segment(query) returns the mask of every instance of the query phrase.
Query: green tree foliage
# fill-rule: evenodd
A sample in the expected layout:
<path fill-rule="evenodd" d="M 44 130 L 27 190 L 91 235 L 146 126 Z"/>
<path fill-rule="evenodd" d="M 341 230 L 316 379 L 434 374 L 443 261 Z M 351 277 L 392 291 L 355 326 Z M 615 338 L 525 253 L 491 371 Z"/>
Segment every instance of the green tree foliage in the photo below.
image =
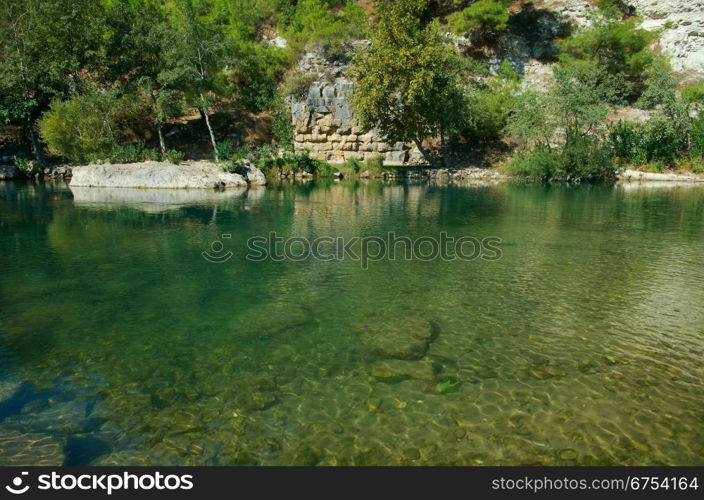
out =
<path fill-rule="evenodd" d="M 35 132 L 36 121 L 47 108 L 53 99 L 79 94 L 88 87 L 90 79 L 98 68 L 103 28 L 104 13 L 100 3 L 89 0 L 3 0 L 0 5 L 0 45 L 0 120 L 20 124 L 31 140 L 36 159 L 42 160 L 42 149 Z"/>
<path fill-rule="evenodd" d="M 126 131 L 137 128 L 144 114 L 144 103 L 132 94 L 120 95 L 115 91 L 102 93 L 95 93 L 76 97 L 65 101 L 55 100 L 39 122 L 39 129 L 51 152 L 76 162 L 81 162 L 107 157 L 112 149 L 124 138 Z"/>
<path fill-rule="evenodd" d="M 455 33 L 462 34 L 468 34 L 473 42 L 479 44 L 483 44 L 495 38 L 498 34 L 506 29 L 510 16 L 508 9 L 510 5 L 510 0 L 476 0 L 467 7 L 447 17 L 448 25 Z"/>
<path fill-rule="evenodd" d="M 554 85 L 550 92 L 544 93 L 529 91 L 517 98 L 515 108 L 506 130 L 524 149 L 511 164 L 510 171 L 515 175 L 542 181 L 562 180 L 575 181 L 588 181 L 611 180 L 615 178 L 616 170 L 607 149 L 603 145 L 603 123 L 609 110 L 602 98 L 598 83 L 599 72 L 581 66 L 567 68 L 557 67 L 554 73 Z"/>
<path fill-rule="evenodd" d="M 121 82 L 122 86 L 142 96 L 149 105 L 150 113 L 162 153 L 166 152 L 167 148 L 162 129 L 165 122 L 182 114 L 183 110 L 182 94 L 176 87 L 172 77 L 176 61 L 166 56 L 176 42 L 175 32 L 170 25 L 166 13 L 161 6 L 149 0 L 140 0 L 134 1 L 116 0 L 107 11 L 107 25 L 106 58 L 109 64 L 104 79 Z"/>
<path fill-rule="evenodd" d="M 211 122 L 209 109 L 213 102 L 213 97 L 226 94 L 228 90 L 221 71 L 227 59 L 228 41 L 221 27 L 209 20 L 206 15 L 207 11 L 199 11 L 200 4 L 196 4 L 193 0 L 179 0 L 177 5 L 176 30 L 172 46 L 163 55 L 169 69 L 161 74 L 162 81 L 179 88 L 185 92 L 193 105 L 199 109 L 203 116 L 208 130 L 215 159 L 218 159 L 217 143 Z"/>
<path fill-rule="evenodd" d="M 378 26 L 372 37 L 370 47 L 358 53 L 354 60 L 351 72 L 357 84 L 353 104 L 364 127 L 377 127 L 392 141 L 414 142 L 427 160 L 432 161 L 431 153 L 422 145 L 425 139 L 440 136 L 443 146 L 448 135 L 462 125 L 465 97 L 458 81 L 458 77 L 461 66 L 453 49 L 447 45 L 438 28 L 427 16 L 428 0 L 401 0 L 377 3 L 379 20 Z"/>
<path fill-rule="evenodd" d="M 302 49 L 309 41 L 318 46 L 333 43 L 337 43 L 354 38 L 359 38 L 363 35 L 366 22 L 366 15 L 363 9 L 354 2 L 350 0 L 343 2 L 331 0 L 299 0 L 290 12 L 285 24 L 284 33 L 296 51 Z"/>
<path fill-rule="evenodd" d="M 643 84 L 647 71 L 656 58 L 649 48 L 650 43 L 657 37 L 657 33 L 643 29 L 638 27 L 638 20 L 633 18 L 624 20 L 613 17 L 603 10 L 593 20 L 593 25 L 578 31 L 574 36 L 559 41 L 560 61 L 563 66 L 574 67 L 594 67 L 598 76 L 597 84 L 604 99 L 614 104 L 637 99 L 643 91 Z"/>

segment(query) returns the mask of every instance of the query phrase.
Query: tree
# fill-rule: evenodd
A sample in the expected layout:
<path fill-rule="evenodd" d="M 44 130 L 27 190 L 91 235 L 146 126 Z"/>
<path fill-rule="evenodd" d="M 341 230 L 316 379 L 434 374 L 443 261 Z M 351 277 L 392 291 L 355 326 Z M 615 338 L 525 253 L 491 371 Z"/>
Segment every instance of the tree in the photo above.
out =
<path fill-rule="evenodd" d="M 223 93 L 223 82 L 221 71 L 225 65 L 227 50 L 226 36 L 219 27 L 197 12 L 193 0 L 179 0 L 177 13 L 178 21 L 172 47 L 165 54 L 169 69 L 161 73 L 160 80 L 166 84 L 179 86 L 189 95 L 204 117 L 216 161 L 219 159 L 216 139 L 210 120 L 209 107 L 211 103 L 210 94 Z"/>
<path fill-rule="evenodd" d="M 107 80 L 119 82 L 123 88 L 136 93 L 146 99 L 149 104 L 153 118 L 153 125 L 157 135 L 161 152 L 165 153 L 167 149 L 162 129 L 165 122 L 180 115 L 183 110 L 181 95 L 172 79 L 173 59 L 166 56 L 176 41 L 173 30 L 164 11 L 159 5 L 147 0 L 132 2 L 121 0 L 113 4 L 107 13 L 108 39 L 106 43 L 106 55 L 108 62 Z"/>
<path fill-rule="evenodd" d="M 0 118 L 6 122 L 19 124 L 30 139 L 35 159 L 43 161 L 42 148 L 36 133 L 36 122 L 54 99 L 78 94 L 85 90 L 99 66 L 101 41 L 104 30 L 103 11 L 100 3 L 92 0 L 2 0 L 0 8 L 0 65 L 4 69 L 0 74 Z"/>
<path fill-rule="evenodd" d="M 648 68 L 654 63 L 655 55 L 649 48 L 650 43 L 657 37 L 657 33 L 639 28 L 636 19 L 621 20 L 613 11 L 601 9 L 594 17 L 592 26 L 580 30 L 574 36 L 557 42 L 560 49 L 560 63 L 564 66 L 590 66 L 599 69 L 599 79 L 596 83 L 611 103 L 616 104 L 637 99 L 643 90 L 643 84 Z"/>
<path fill-rule="evenodd" d="M 468 33 L 472 42 L 480 45 L 495 38 L 502 31 L 506 29 L 510 16 L 508 8 L 510 4 L 510 0 L 476 0 L 467 7 L 448 16 L 448 23 L 453 30 L 458 33 Z"/>
<path fill-rule="evenodd" d="M 447 163 L 446 138 L 463 121 L 464 95 L 457 79 L 461 65 L 453 48 L 449 46 L 428 14 L 428 0 L 400 0 L 393 2 L 377 2 L 379 23 L 371 39 L 371 45 L 356 55 L 350 72 L 357 84 L 352 103 L 364 128 L 378 127 L 390 141 L 414 142 L 427 162 L 436 163 L 430 153 L 422 144 L 425 139 L 440 136 L 443 162 Z"/>

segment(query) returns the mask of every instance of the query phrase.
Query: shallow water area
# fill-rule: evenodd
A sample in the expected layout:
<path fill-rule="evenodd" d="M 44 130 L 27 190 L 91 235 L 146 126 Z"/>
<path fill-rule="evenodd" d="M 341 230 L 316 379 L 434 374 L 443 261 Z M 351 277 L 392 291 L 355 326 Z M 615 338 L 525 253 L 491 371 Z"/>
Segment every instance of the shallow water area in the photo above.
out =
<path fill-rule="evenodd" d="M 704 186 L 600 186 L 432 185 L 425 183 L 320 182 L 221 192 L 69 189 L 65 184 L 0 182 L 0 465 L 398 465 L 704 465 Z M 282 237 L 384 237 L 390 232 L 411 238 L 436 237 L 443 231 L 453 237 L 500 238 L 500 260 L 377 260 L 364 267 L 356 260 L 247 261 L 249 238 L 275 233 Z M 218 257 L 233 252 L 219 264 L 202 253 Z"/>

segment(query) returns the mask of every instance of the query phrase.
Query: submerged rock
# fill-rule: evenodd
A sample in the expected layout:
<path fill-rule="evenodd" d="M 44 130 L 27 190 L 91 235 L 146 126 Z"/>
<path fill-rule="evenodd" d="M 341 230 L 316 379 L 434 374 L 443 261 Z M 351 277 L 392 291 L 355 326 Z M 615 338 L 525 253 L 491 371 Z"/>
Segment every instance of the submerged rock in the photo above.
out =
<path fill-rule="evenodd" d="M 362 343 L 372 353 L 385 357 L 403 359 L 420 359 L 427 353 L 428 348 L 434 337 L 434 331 L 433 326 L 429 321 L 419 317 L 406 317 L 401 319 L 396 318 L 378 323 L 367 323 L 357 328 L 357 332 Z"/>
<path fill-rule="evenodd" d="M 20 381 L 14 380 L 5 380 L 0 382 L 0 404 L 10 400 L 20 391 L 24 384 Z"/>
<path fill-rule="evenodd" d="M 388 381 L 400 380 L 408 378 L 422 380 L 432 380 L 434 376 L 433 366 L 429 363 L 421 361 L 410 361 L 394 359 L 375 362 L 372 366 L 371 371 L 372 376 L 378 379 Z"/>
<path fill-rule="evenodd" d="M 7 180 L 17 178 L 19 175 L 19 171 L 15 166 L 11 165 L 0 165 L 0 180 Z"/>
<path fill-rule="evenodd" d="M 5 466 L 61 466 L 64 461 L 64 446 L 56 439 L 47 435 L 34 433 L 24 433 L 13 430 L 0 431 L 0 465 Z"/>
<path fill-rule="evenodd" d="M 100 164 L 75 167 L 70 185 L 74 186 L 93 187 L 148 188 L 217 188 L 247 186 L 247 181 L 240 175 L 223 171 L 219 165 L 207 162 L 179 165 L 162 162 L 151 162 L 146 162 L 130 164 Z"/>

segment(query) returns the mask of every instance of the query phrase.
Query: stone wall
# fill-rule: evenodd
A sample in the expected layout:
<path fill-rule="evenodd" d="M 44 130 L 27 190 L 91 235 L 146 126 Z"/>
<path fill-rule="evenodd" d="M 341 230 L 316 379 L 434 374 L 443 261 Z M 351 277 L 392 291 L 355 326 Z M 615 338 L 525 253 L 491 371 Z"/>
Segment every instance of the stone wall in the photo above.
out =
<path fill-rule="evenodd" d="M 304 99 L 290 101 L 295 132 L 294 149 L 299 152 L 308 151 L 312 157 L 334 163 L 341 163 L 351 158 L 356 158 L 362 161 L 374 156 L 381 156 L 386 165 L 416 164 L 423 162 L 417 149 L 401 142 L 393 143 L 386 142 L 377 129 L 363 130 L 354 115 L 351 104 L 351 98 L 354 92 L 354 83 L 343 77 L 338 77 L 330 81 L 318 81 L 311 84 Z"/>

